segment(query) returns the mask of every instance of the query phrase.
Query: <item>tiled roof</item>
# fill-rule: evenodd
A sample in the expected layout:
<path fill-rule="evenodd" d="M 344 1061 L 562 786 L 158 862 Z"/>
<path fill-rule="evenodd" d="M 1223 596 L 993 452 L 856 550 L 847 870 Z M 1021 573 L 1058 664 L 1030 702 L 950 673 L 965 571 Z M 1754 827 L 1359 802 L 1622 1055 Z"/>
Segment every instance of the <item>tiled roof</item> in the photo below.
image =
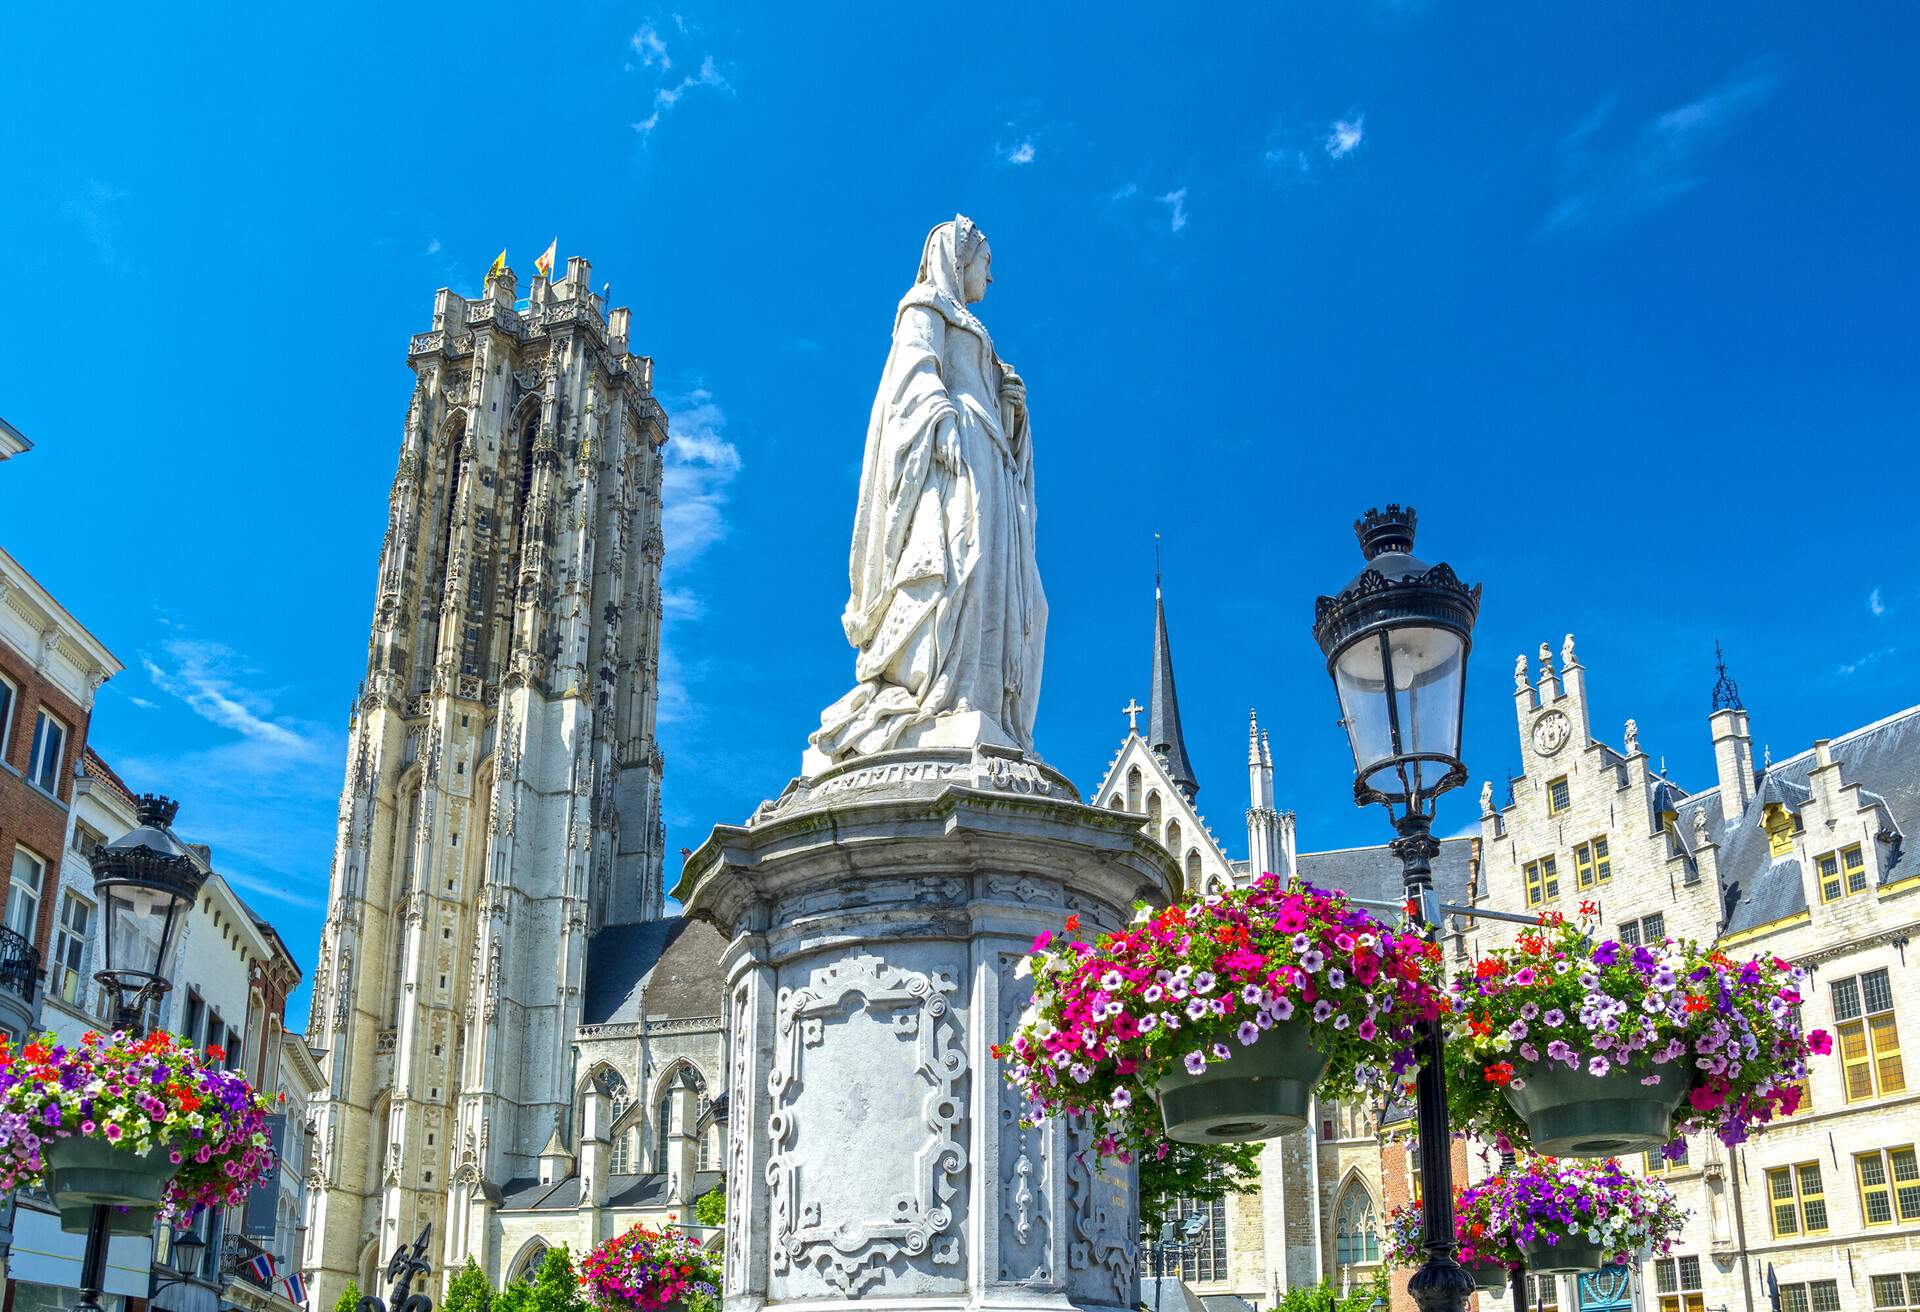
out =
<path fill-rule="evenodd" d="M 1312 853 L 1302 852 L 1297 855 L 1297 869 L 1301 878 L 1319 888 L 1342 890 L 1353 896 L 1396 902 L 1402 898 L 1404 888 L 1401 861 L 1384 845 Z M 1443 901 L 1463 904 L 1468 897 L 1473 837 L 1443 839 L 1433 863 L 1434 888 Z"/>
<path fill-rule="evenodd" d="M 589 940 L 582 1024 L 593 1025 L 641 1021 L 641 1006 L 652 1016 L 690 1017 L 716 1015 L 726 987 L 718 965 L 728 941 L 709 925 L 678 916 L 654 921 L 604 927 Z"/>
<path fill-rule="evenodd" d="M 580 1206 L 581 1182 L 578 1174 L 556 1182 L 543 1184 L 531 1176 L 510 1181 L 501 1189 L 501 1209 L 511 1211 L 574 1211 Z M 613 1174 L 608 1177 L 608 1207 L 663 1206 L 666 1202 L 670 1176 L 665 1173 Z M 724 1182 L 724 1172 L 702 1170 L 694 1176 L 694 1196 L 699 1196 Z"/>
<path fill-rule="evenodd" d="M 1812 751 L 1772 765 L 1747 810 L 1727 826 L 1720 840 L 1719 867 L 1726 912 L 1726 932 L 1732 933 L 1768 924 L 1807 909 L 1806 876 L 1797 858 L 1772 858 L 1762 821 L 1765 802 L 1771 799 L 1793 807 L 1791 799 L 1810 797 L 1808 780 L 1815 763 Z M 1844 785 L 1860 785 L 1862 801 L 1878 810 L 1883 832 L 1895 839 L 1881 876 L 1883 883 L 1914 875 L 1920 864 L 1910 849 L 1910 835 L 1920 828 L 1920 707 L 1914 707 L 1831 742 L 1830 749 Z"/>

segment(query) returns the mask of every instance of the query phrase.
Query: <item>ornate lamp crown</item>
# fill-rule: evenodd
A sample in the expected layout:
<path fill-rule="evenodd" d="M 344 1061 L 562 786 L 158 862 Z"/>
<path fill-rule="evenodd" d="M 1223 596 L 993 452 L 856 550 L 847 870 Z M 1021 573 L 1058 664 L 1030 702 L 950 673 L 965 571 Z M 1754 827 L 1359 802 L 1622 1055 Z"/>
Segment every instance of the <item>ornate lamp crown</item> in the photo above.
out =
<path fill-rule="evenodd" d="M 1389 551 L 1410 554 L 1413 546 L 1417 517 L 1413 508 L 1390 502 L 1384 511 L 1370 507 L 1361 518 L 1355 521 L 1354 528 L 1365 558 L 1369 560 Z"/>
<path fill-rule="evenodd" d="M 179 803 L 163 795 L 152 793 L 143 793 L 137 800 L 138 823 L 143 826 L 163 829 L 170 828 L 179 808 Z"/>

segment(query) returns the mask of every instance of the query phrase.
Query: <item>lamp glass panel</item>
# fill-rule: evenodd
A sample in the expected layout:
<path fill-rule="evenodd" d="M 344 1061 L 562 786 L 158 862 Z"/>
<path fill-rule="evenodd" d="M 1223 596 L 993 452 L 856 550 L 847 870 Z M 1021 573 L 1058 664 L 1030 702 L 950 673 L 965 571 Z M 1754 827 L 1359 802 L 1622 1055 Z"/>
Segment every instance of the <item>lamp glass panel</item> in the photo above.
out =
<path fill-rule="evenodd" d="M 159 973 L 165 948 L 170 937 L 177 900 L 169 893 L 126 884 L 114 884 L 103 888 L 108 905 L 107 966 L 113 970 Z"/>
<path fill-rule="evenodd" d="M 1361 770 L 1394 754 L 1386 693 L 1385 648 L 1381 634 L 1370 633 L 1350 645 L 1336 657 L 1333 671 L 1347 733 L 1356 768 Z"/>

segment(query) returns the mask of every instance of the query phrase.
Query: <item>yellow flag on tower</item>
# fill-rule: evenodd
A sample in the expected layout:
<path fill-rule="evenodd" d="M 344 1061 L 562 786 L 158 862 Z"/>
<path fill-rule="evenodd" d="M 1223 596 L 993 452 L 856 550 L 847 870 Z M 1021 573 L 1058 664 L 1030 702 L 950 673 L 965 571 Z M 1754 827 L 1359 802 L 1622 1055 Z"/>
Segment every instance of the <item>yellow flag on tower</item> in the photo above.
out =
<path fill-rule="evenodd" d="M 506 251 L 503 249 L 492 263 L 487 273 L 484 285 L 490 284 L 498 275 L 505 271 L 506 265 Z"/>
<path fill-rule="evenodd" d="M 543 254 L 538 257 L 535 262 L 535 269 L 538 274 L 546 277 L 551 280 L 557 253 L 557 239 L 556 237 Z"/>

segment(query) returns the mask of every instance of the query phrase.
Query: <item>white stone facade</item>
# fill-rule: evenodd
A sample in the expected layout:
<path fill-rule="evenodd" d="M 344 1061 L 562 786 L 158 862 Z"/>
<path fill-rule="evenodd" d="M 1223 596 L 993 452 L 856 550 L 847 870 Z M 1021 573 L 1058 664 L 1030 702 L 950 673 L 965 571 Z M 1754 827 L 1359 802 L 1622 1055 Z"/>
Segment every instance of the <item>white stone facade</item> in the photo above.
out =
<path fill-rule="evenodd" d="M 418 382 L 407 414 L 379 569 L 367 675 L 354 707 L 337 843 L 307 1036 L 323 1052 L 329 1093 L 317 1106 L 308 1261 L 318 1305 L 329 1305 L 350 1277 L 369 1288 L 374 1269 L 431 1221 L 435 1263 L 455 1266 L 469 1255 L 498 1271 L 503 1191 L 540 1174 L 543 1150 L 557 1134 L 571 1134 L 588 938 L 601 927 L 654 920 L 661 911 L 660 755 L 654 737 L 658 668 L 661 451 L 667 419 L 651 393 L 651 361 L 628 352 L 629 311 L 606 312 L 577 258 L 557 283 L 537 278 L 527 307 L 516 311 L 510 270 L 474 302 L 440 291 L 432 324 L 408 349 Z"/>
<path fill-rule="evenodd" d="M 1594 737 L 1590 725 L 1585 676 L 1569 636 L 1558 659 L 1543 644 L 1536 668 L 1517 662 L 1515 700 L 1524 771 L 1504 806 L 1483 792 L 1481 901 L 1500 909 L 1558 910 L 1571 917 L 1590 901 L 1607 937 L 1669 935 L 1717 942 L 1733 958 L 1770 952 L 1811 969 L 1803 1023 L 1837 1034 L 1835 1054 L 1814 1060 L 1805 1107 L 1738 1148 L 1695 1135 L 1683 1163 L 1658 1168 L 1690 1213 L 1672 1264 L 1639 1271 L 1635 1300 L 1647 1312 L 1769 1308 L 1768 1270 L 1784 1291 L 1780 1312 L 1853 1312 L 1910 1308 L 1920 1291 L 1905 1284 L 1920 1268 L 1920 1076 L 1910 1078 L 1898 1045 L 1920 1033 L 1920 960 L 1909 962 L 1909 939 L 1920 927 L 1920 871 L 1908 837 L 1920 805 L 1920 708 L 1910 709 L 1755 771 L 1746 710 L 1724 678 L 1709 722 L 1718 768 L 1714 783 L 1691 792 L 1658 773 L 1629 720 L 1620 749 Z M 1470 935 L 1472 951 L 1511 935 L 1487 921 Z M 1592 1293 L 1568 1281 L 1560 1307 L 1582 1306 Z"/>

